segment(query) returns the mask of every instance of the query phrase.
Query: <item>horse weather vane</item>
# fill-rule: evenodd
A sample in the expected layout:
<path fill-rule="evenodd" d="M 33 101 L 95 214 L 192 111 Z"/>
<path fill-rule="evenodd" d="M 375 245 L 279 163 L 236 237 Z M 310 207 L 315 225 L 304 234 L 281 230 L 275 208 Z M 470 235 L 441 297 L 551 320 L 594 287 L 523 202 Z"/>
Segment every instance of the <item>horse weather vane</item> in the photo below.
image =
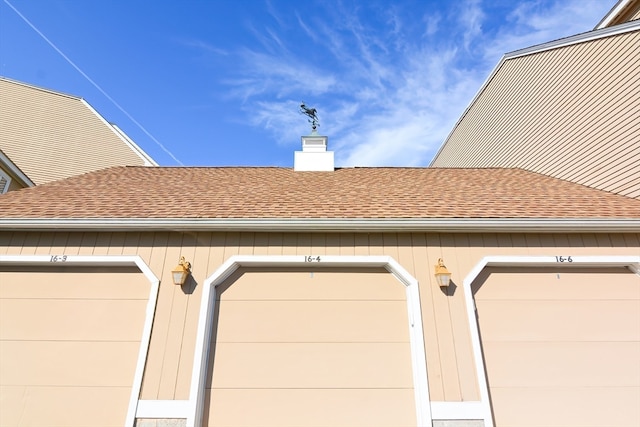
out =
<path fill-rule="evenodd" d="M 306 115 L 308 118 L 308 122 L 311 123 L 313 133 L 314 132 L 315 132 L 319 124 L 319 120 L 317 116 L 317 110 L 314 108 L 308 108 L 303 101 L 301 105 L 300 106 L 300 113 Z"/>

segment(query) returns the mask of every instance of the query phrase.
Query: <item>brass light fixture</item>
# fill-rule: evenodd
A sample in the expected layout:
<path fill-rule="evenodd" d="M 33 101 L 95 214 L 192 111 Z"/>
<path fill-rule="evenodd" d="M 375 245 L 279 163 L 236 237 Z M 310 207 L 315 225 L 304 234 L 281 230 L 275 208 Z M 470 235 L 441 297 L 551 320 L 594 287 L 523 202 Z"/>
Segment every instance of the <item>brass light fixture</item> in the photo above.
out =
<path fill-rule="evenodd" d="M 187 278 L 191 273 L 191 264 L 185 260 L 185 256 L 181 256 L 179 263 L 171 272 L 172 274 L 173 283 L 176 285 L 182 286 L 185 282 Z"/>
<path fill-rule="evenodd" d="M 438 283 L 440 287 L 444 288 L 448 287 L 450 282 L 451 274 L 446 267 L 443 262 L 442 258 L 438 258 L 438 263 L 435 267 L 435 275 Z"/>

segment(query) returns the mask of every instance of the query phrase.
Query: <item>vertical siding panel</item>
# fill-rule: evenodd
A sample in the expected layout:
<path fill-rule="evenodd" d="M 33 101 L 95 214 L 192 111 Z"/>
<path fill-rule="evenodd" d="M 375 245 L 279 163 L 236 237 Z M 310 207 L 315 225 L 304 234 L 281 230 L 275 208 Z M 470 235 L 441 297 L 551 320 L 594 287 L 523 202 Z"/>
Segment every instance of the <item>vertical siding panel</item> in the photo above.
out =
<path fill-rule="evenodd" d="M 137 247 L 132 246 L 129 250 L 136 250 L 135 254 L 141 257 L 145 263 L 149 266 L 151 266 L 151 256 L 153 244 L 155 233 L 146 232 L 144 233 L 140 233 L 139 238 L 137 243 Z"/>
<path fill-rule="evenodd" d="M 355 236 L 351 232 L 347 234 L 340 234 L 340 255 L 351 256 L 355 255 Z"/>
<path fill-rule="evenodd" d="M 241 233 L 240 232 L 239 251 L 239 255 L 254 255 L 255 243 L 255 233 L 245 232 Z"/>
<path fill-rule="evenodd" d="M 227 240 L 227 233 L 217 232 L 211 235 L 210 251 L 206 275 L 207 278 L 211 276 L 226 260 L 226 249 L 225 245 Z"/>
<path fill-rule="evenodd" d="M 70 232 L 67 239 L 65 247 L 62 252 L 69 255 L 78 255 L 80 245 L 82 241 L 82 233 L 78 232 Z"/>
<path fill-rule="evenodd" d="M 7 233 L 1 233 L 2 238 L 0 238 L 1 245 L 4 246 L 4 242 L 7 242 L 6 247 L 3 252 L 8 255 L 16 255 L 20 254 L 24 246 L 27 239 L 27 233 L 23 232 L 9 232 Z"/>
<path fill-rule="evenodd" d="M 325 242 L 326 248 L 325 250 L 327 255 L 340 255 L 341 251 L 340 244 L 340 235 L 335 233 L 327 234 Z"/>
<path fill-rule="evenodd" d="M 460 385 L 458 352 L 456 347 L 455 326 L 456 318 L 458 314 L 456 305 L 450 288 L 445 292 L 441 292 L 436 298 L 436 303 L 442 305 L 446 305 L 448 314 L 446 321 L 447 327 L 439 330 L 441 334 L 449 335 L 447 353 L 442 355 L 443 365 L 448 372 L 445 378 L 445 388 L 446 400 L 453 400 L 458 401 L 462 400 L 461 388 Z M 445 264 L 451 273 L 457 277 L 461 276 L 458 264 L 457 253 L 454 242 L 454 235 L 447 233 L 442 233 L 440 236 L 440 243 L 441 255 Z"/>
<path fill-rule="evenodd" d="M 78 251 L 78 255 L 94 255 L 97 240 L 98 236 L 98 233 L 92 232 L 86 232 L 82 234 L 81 245 Z"/>
<path fill-rule="evenodd" d="M 51 255 L 51 247 L 53 239 L 53 233 L 49 232 L 42 232 L 39 234 L 39 238 L 33 249 L 34 250 L 33 255 Z"/>
<path fill-rule="evenodd" d="M 364 233 L 355 234 L 354 245 L 354 254 L 360 256 L 365 256 L 369 255 L 369 245 L 368 234 Z"/>
<path fill-rule="evenodd" d="M 372 255 L 385 255 L 383 235 L 380 233 L 373 233 L 369 235 L 370 253 Z"/>
<path fill-rule="evenodd" d="M 639 249 L 639 253 L 640 251 L 640 234 L 626 234 L 625 233 L 624 238 L 626 245 L 630 248 L 634 248 Z"/>
<path fill-rule="evenodd" d="M 450 309 L 452 317 L 452 326 L 457 357 L 461 396 L 463 401 L 478 400 L 480 399 L 477 377 L 473 356 L 469 326 L 469 321 L 466 309 L 466 303 L 463 286 L 464 277 L 472 269 L 475 264 L 470 246 L 469 236 L 465 234 L 454 234 L 453 239 L 453 244 L 456 249 L 455 270 L 455 275 L 452 280 L 455 291 L 449 292 L 450 298 Z"/>
<path fill-rule="evenodd" d="M 171 275 L 171 271 L 177 264 L 183 252 L 182 246 L 183 236 L 177 233 L 171 233 L 168 238 L 165 260 L 161 273 L 161 278 L 160 298 L 164 300 L 163 318 L 164 330 L 162 368 L 158 393 L 158 399 L 173 399 L 175 395 L 175 389 L 180 350 L 179 345 L 184 324 L 184 312 L 185 296 L 180 287 L 173 284 Z"/>
<path fill-rule="evenodd" d="M 94 250 L 94 255 L 101 255 L 99 256 L 107 255 L 110 244 L 111 238 L 111 233 L 98 233 Z"/>
<path fill-rule="evenodd" d="M 286 233 L 283 237 L 283 242 L 282 255 L 297 255 L 297 244 L 298 238 L 297 234 L 291 233 Z"/>
<path fill-rule="evenodd" d="M 398 262 L 398 247 L 397 234 L 393 233 L 385 233 L 382 237 L 383 242 L 384 254 L 390 256 Z"/>
<path fill-rule="evenodd" d="M 118 233 L 113 233 L 107 253 L 109 255 L 122 255 L 124 246 L 125 238 L 125 234 L 120 232 L 116 232 Z"/>
<path fill-rule="evenodd" d="M 127 233 L 124 240 L 123 244 L 122 253 L 124 255 L 138 255 L 141 236 L 141 233 L 137 232 Z"/>
<path fill-rule="evenodd" d="M 160 280 L 160 284 L 157 303 L 146 366 L 144 379 L 141 392 L 141 399 L 158 399 L 160 395 L 160 379 L 161 381 L 165 346 L 167 337 L 171 306 L 174 289 L 170 278 L 165 280 L 164 272 L 166 265 L 166 260 L 167 248 L 169 241 L 169 234 L 165 232 L 153 234 L 153 239 L 151 242 L 151 251 L 149 267 Z M 169 270 L 176 265 L 170 265 Z M 174 258 L 172 261 L 177 262 Z"/>
<path fill-rule="evenodd" d="M 283 255 L 283 248 L 282 250 L 283 242 L 283 233 L 269 233 L 269 242 L 268 255 Z"/>
<path fill-rule="evenodd" d="M 511 238 L 513 247 L 513 253 L 517 255 L 529 255 L 530 252 L 527 246 L 525 235 L 521 233 L 511 234 Z"/>
<path fill-rule="evenodd" d="M 192 276 L 188 286 L 185 289 L 187 302 L 180 356 L 175 394 L 175 399 L 188 399 L 191 379 L 191 371 L 193 367 L 193 362 L 195 345 L 199 314 L 204 283 L 209 276 L 212 249 L 213 245 L 212 239 L 213 235 L 207 232 L 200 232 L 195 234 L 195 247 L 192 260 Z"/>
<path fill-rule="evenodd" d="M 441 240 L 441 236 L 436 234 L 427 234 L 427 257 L 430 273 L 428 274 L 429 280 L 429 285 L 433 290 L 433 309 L 437 331 L 439 357 L 441 368 L 441 375 L 444 395 L 443 400 L 450 401 L 459 401 L 461 398 L 457 368 L 455 357 L 455 346 L 451 324 L 451 314 L 449 308 L 448 296 L 438 287 L 433 276 L 434 272 L 434 268 L 439 258 L 444 258 L 444 262 L 447 262 L 446 254 L 443 253 L 443 246 Z"/>
<path fill-rule="evenodd" d="M 28 233 L 26 237 L 20 254 L 23 255 L 35 255 L 37 246 L 40 239 L 40 232 L 35 232 L 33 233 Z"/>
<path fill-rule="evenodd" d="M 180 381 L 180 366 L 181 362 L 189 352 L 184 350 L 186 323 L 190 298 L 193 291 L 196 279 L 193 274 L 188 278 L 186 283 L 182 287 L 171 284 L 174 288 L 174 296 L 166 346 L 172 350 L 165 352 L 165 365 L 163 379 L 166 379 L 166 384 L 170 384 L 173 376 L 173 385 L 166 387 L 171 390 L 172 399 L 188 399 L 188 392 L 184 394 L 184 387 L 180 388 L 181 394 L 177 394 Z M 176 242 L 180 242 L 177 248 L 179 253 L 176 265 L 180 257 L 184 256 L 186 260 L 192 264 L 192 270 L 199 267 L 195 262 L 196 248 L 198 244 L 198 237 L 196 233 L 186 233 L 176 236 Z M 172 265 L 168 263 L 172 260 L 168 257 L 166 265 Z M 203 264 L 198 271 L 199 271 L 207 264 Z M 166 268 L 170 271 L 173 267 Z"/>
<path fill-rule="evenodd" d="M 624 236 L 620 234 L 615 233 L 610 235 L 611 242 L 613 247 L 611 251 L 611 255 L 631 255 L 626 243 Z"/>
<path fill-rule="evenodd" d="M 231 256 L 238 255 L 239 253 L 240 237 L 240 233 L 234 232 L 229 232 L 225 234 L 224 255 L 224 261 L 228 260 Z"/>
<path fill-rule="evenodd" d="M 269 251 L 269 233 L 256 233 L 254 240 L 254 248 L 253 255 L 268 255 Z"/>
<path fill-rule="evenodd" d="M 416 273 L 415 277 L 419 284 L 424 336 L 430 398 L 431 400 L 444 401 L 445 397 L 443 385 L 439 346 L 437 325 L 434 307 L 433 286 L 430 276 L 431 268 L 428 254 L 426 233 L 416 233 L 412 235 L 412 241 L 414 256 L 414 266 L 416 266 Z"/>
<path fill-rule="evenodd" d="M 321 255 L 326 255 L 326 237 L 324 233 L 315 233 L 311 235 L 311 249 L 310 253 Z"/>
<path fill-rule="evenodd" d="M 407 233 L 399 233 L 397 236 L 397 252 L 398 256 L 397 260 L 411 275 L 415 277 L 417 268 L 415 262 L 412 244 L 411 235 Z M 418 262 L 421 266 L 424 262 L 424 260 L 418 260 Z"/>
<path fill-rule="evenodd" d="M 297 250 L 296 255 L 312 255 L 311 238 L 311 233 L 300 233 L 297 237 Z"/>

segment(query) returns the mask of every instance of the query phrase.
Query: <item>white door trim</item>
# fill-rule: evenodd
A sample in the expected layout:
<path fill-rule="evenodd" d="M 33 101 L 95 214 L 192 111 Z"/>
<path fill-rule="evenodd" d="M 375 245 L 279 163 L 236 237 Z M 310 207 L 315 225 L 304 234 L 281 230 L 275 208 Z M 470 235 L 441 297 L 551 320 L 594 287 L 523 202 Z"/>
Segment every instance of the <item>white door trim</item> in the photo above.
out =
<path fill-rule="evenodd" d="M 572 256 L 568 254 L 548 256 L 488 256 L 483 258 L 468 274 L 463 281 L 463 285 L 467 316 L 469 323 L 475 364 L 480 392 L 482 412 L 482 417 L 485 427 L 493 427 L 493 421 L 490 400 L 479 335 L 479 329 L 476 316 L 475 302 L 472 292 L 472 284 L 484 269 L 486 267 L 558 267 L 562 268 L 583 267 L 626 267 L 636 274 L 640 276 L 640 256 Z"/>
<path fill-rule="evenodd" d="M 310 266 L 314 268 L 359 267 L 384 268 L 401 282 L 406 288 L 409 327 L 417 421 L 419 427 L 432 426 L 427 375 L 426 362 L 418 283 L 402 266 L 389 256 L 268 256 L 238 255 L 230 258 L 204 281 L 202 299 L 197 332 L 188 411 L 186 415 L 188 427 L 199 426 L 202 421 L 204 402 L 204 390 L 206 382 L 207 364 L 209 357 L 209 346 L 212 329 L 213 313 L 215 309 L 216 287 L 222 283 L 235 271 L 241 267 L 297 267 Z"/>
<path fill-rule="evenodd" d="M 48 255 L 0 255 L 0 265 L 13 265 L 78 267 L 99 266 L 109 266 L 113 267 L 124 266 L 137 267 L 149 282 L 150 286 L 149 296 L 146 308 L 145 318 L 134 376 L 125 423 L 125 427 L 133 427 L 139 399 L 144 371 L 150 340 L 159 286 L 159 280 L 143 260 L 138 256 L 84 256 L 56 254 Z"/>

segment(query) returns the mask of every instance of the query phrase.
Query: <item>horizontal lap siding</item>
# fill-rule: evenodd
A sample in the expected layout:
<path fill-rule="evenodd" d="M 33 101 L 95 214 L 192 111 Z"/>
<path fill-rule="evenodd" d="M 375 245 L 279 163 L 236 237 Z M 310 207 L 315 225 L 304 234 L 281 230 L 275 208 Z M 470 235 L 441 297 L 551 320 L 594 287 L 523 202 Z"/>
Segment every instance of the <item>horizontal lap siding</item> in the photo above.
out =
<path fill-rule="evenodd" d="M 635 116 L 640 107 L 640 83 L 637 66 L 640 61 L 640 31 L 610 37 L 505 60 L 494 76 L 452 132 L 433 164 L 439 167 L 518 167 L 637 198 L 640 191 L 640 126 Z"/>
<path fill-rule="evenodd" d="M 432 400 L 463 401 L 480 399 L 472 355 L 462 284 L 464 277 L 486 255 L 635 255 L 640 253 L 639 235 L 635 234 L 466 234 L 413 233 L 409 234 L 381 233 L 362 234 L 216 233 L 44 233 L 14 232 L 0 234 L 0 254 L 140 255 L 161 280 L 159 296 L 142 392 L 143 399 L 188 399 L 196 331 L 203 283 L 225 260 L 234 255 L 391 255 L 419 281 L 430 391 Z M 193 277 L 184 290 L 171 284 L 170 271 L 177 263 L 182 254 L 193 264 Z M 434 265 L 441 256 L 452 273 L 455 290 L 445 294 L 433 282 Z M 267 313 L 274 310 L 264 305 L 256 309 Z M 309 310 L 317 310 L 310 303 Z"/>

